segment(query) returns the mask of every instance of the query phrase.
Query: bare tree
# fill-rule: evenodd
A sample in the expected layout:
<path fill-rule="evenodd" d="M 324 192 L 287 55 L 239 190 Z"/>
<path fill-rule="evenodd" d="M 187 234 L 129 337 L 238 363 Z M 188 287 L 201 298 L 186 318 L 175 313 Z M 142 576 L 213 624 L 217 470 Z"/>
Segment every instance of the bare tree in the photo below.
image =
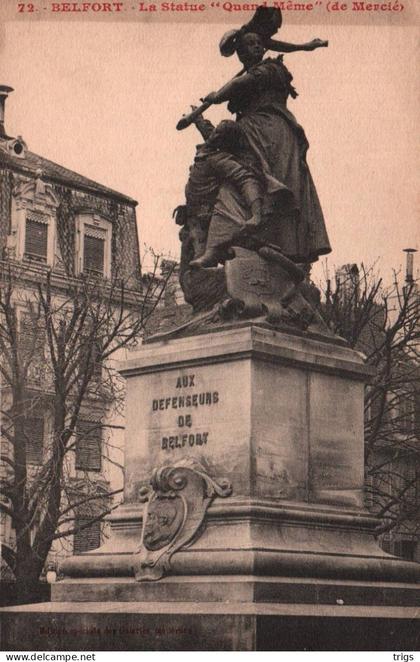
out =
<path fill-rule="evenodd" d="M 349 265 L 336 278 L 334 286 L 328 280 L 324 293 L 323 313 L 333 331 L 347 340 L 352 347 L 364 353 L 368 363 L 375 368 L 375 376 L 366 389 L 365 406 L 365 449 L 367 505 L 378 514 L 382 522 L 379 532 L 413 541 L 420 531 L 420 365 L 419 361 L 420 339 L 420 297 L 417 284 L 409 281 L 401 288 L 395 273 L 393 286 L 386 288 L 374 272 L 374 268 L 357 270 L 356 265 Z"/>
<path fill-rule="evenodd" d="M 36 276 L 9 262 L 0 264 L 0 343 L 2 471 L 0 481 L 0 511 L 10 520 L 15 532 L 15 545 L 3 547 L 3 558 L 14 573 L 19 599 L 29 599 L 42 571 L 52 544 L 91 526 L 116 507 L 114 498 L 122 489 L 111 490 L 108 483 L 100 478 L 102 462 L 113 462 L 122 469 L 122 462 L 112 448 L 112 425 L 109 414 L 111 408 L 123 408 L 124 386 L 114 367 L 115 359 L 139 341 L 159 301 L 165 284 L 155 275 L 159 258 L 155 258 L 153 272 L 143 283 L 143 290 L 128 290 L 117 275 L 109 280 L 82 277 L 65 281 L 45 270 Z M 50 426 L 40 450 L 36 414 L 49 411 Z"/>

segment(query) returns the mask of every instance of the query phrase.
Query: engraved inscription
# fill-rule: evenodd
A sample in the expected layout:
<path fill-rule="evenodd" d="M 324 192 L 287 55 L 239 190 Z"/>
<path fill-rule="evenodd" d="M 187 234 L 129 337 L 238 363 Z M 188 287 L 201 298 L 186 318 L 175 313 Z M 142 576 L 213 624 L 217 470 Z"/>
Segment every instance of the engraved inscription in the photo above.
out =
<path fill-rule="evenodd" d="M 177 448 L 183 448 L 187 446 L 191 447 L 195 446 L 199 446 L 207 444 L 208 436 L 208 432 L 203 433 L 176 435 L 167 437 L 163 437 L 161 441 L 161 448 L 164 450 L 173 450 Z"/>
<path fill-rule="evenodd" d="M 192 375 L 188 375 L 180 377 L 177 378 L 176 387 L 177 388 L 183 388 L 190 387 L 194 386 L 194 380 L 195 376 L 193 373 Z"/>
<path fill-rule="evenodd" d="M 152 404 L 152 411 L 163 411 L 167 409 L 178 409 L 186 407 L 197 407 L 205 405 L 210 405 L 217 404 L 219 400 L 219 395 L 217 391 L 196 393 L 191 395 L 167 397 L 158 399 L 153 399 Z"/>
<path fill-rule="evenodd" d="M 152 413 L 157 415 L 161 412 L 184 409 L 196 409 L 198 413 L 202 407 L 212 407 L 219 403 L 219 392 L 215 390 L 211 391 L 198 391 L 199 385 L 196 385 L 196 374 L 189 374 L 187 375 L 181 375 L 175 378 L 174 385 L 175 389 L 193 389 L 197 388 L 197 392 L 182 394 L 172 394 L 165 397 L 157 397 L 152 399 L 151 404 Z M 188 428 L 188 432 L 183 433 L 179 432 L 161 437 L 160 446 L 162 450 L 169 451 L 197 446 L 203 446 L 207 444 L 209 440 L 209 431 L 194 431 L 194 427 L 199 425 L 199 421 L 193 419 L 192 413 L 183 413 L 174 417 L 174 428 Z"/>

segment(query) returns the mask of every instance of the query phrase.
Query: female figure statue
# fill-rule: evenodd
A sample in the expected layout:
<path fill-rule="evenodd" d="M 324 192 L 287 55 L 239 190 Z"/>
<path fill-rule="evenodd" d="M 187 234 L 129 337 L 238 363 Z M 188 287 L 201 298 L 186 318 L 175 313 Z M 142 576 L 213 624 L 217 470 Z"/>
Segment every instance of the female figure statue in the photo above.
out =
<path fill-rule="evenodd" d="M 287 107 L 288 97 L 295 98 L 297 94 L 292 84 L 292 76 L 284 64 L 282 56 L 263 59 L 266 48 L 286 51 L 301 50 L 312 50 L 327 43 L 316 40 L 300 46 L 275 41 L 270 37 L 277 30 L 272 21 L 280 14 L 271 9 L 259 14 L 267 17 L 265 28 L 261 30 L 261 20 L 254 20 L 255 29 L 260 33 L 249 31 L 253 29 L 252 21 L 241 30 L 228 33 L 221 43 L 222 54 L 229 55 L 234 49 L 244 68 L 242 73 L 233 79 L 218 91 L 210 94 L 204 99 L 206 106 L 228 102 L 228 109 L 234 113 L 260 166 L 265 183 L 261 218 L 252 218 L 250 223 L 244 208 L 236 220 L 223 213 L 224 208 L 230 209 L 238 203 L 237 192 L 230 186 L 222 186 L 219 192 L 216 217 L 210 224 L 205 254 L 192 262 L 193 267 L 213 266 L 220 249 L 232 243 L 234 236 L 238 234 L 238 222 L 244 226 L 245 233 L 254 232 L 256 236 L 276 245 L 284 255 L 296 262 L 307 263 L 317 260 L 319 256 L 331 252 L 320 202 L 306 160 L 306 153 L 309 145 L 303 130 Z"/>

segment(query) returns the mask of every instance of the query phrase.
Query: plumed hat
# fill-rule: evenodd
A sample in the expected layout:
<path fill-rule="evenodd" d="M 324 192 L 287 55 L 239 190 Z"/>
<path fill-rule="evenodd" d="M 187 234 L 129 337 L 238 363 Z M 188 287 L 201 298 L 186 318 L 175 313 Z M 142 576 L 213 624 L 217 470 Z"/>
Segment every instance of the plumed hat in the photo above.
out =
<path fill-rule="evenodd" d="M 258 7 L 251 21 L 246 24 L 239 29 L 226 32 L 223 36 L 220 42 L 219 47 L 221 54 L 226 57 L 233 55 L 237 49 L 238 42 L 241 36 L 247 33 L 255 33 L 266 39 L 271 38 L 280 29 L 282 22 L 282 15 L 280 9 L 262 6 Z"/>

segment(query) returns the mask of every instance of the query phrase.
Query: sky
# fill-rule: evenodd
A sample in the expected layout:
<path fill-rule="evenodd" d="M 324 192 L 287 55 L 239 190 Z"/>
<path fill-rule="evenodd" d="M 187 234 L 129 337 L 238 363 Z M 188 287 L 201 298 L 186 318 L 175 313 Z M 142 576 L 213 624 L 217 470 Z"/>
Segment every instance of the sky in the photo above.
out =
<path fill-rule="evenodd" d="M 175 126 L 180 116 L 204 95 L 218 88 L 241 69 L 235 57 L 221 58 L 217 44 L 226 29 L 238 27 L 250 17 L 242 12 L 224 16 L 224 22 L 202 23 L 197 14 L 188 22 L 164 22 L 149 15 L 144 19 L 118 21 L 108 15 L 105 20 L 70 20 L 67 15 L 54 16 L 54 21 L 26 20 L 4 21 L 0 30 L 0 82 L 14 87 L 6 106 L 6 129 L 10 135 L 22 135 L 30 150 L 136 199 L 140 242 L 174 258 L 179 255 L 178 229 L 172 219 L 172 210 L 184 201 L 184 188 L 199 137 L 194 126 L 177 133 Z M 299 97 L 288 105 L 306 131 L 310 144 L 308 160 L 322 205 L 333 251 L 328 258 L 329 274 L 342 263 L 376 263 L 385 277 L 404 263 L 402 248 L 419 247 L 418 178 L 419 165 L 416 123 L 419 102 L 417 29 L 414 24 L 401 26 L 392 21 L 348 23 L 343 19 L 316 24 L 284 18 L 281 39 L 300 43 L 318 37 L 329 40 L 329 48 L 286 55 L 284 61 L 293 74 Z M 224 104 L 207 111 L 213 122 L 229 115 Z M 314 269 L 315 278 L 325 271 L 325 260 Z"/>

